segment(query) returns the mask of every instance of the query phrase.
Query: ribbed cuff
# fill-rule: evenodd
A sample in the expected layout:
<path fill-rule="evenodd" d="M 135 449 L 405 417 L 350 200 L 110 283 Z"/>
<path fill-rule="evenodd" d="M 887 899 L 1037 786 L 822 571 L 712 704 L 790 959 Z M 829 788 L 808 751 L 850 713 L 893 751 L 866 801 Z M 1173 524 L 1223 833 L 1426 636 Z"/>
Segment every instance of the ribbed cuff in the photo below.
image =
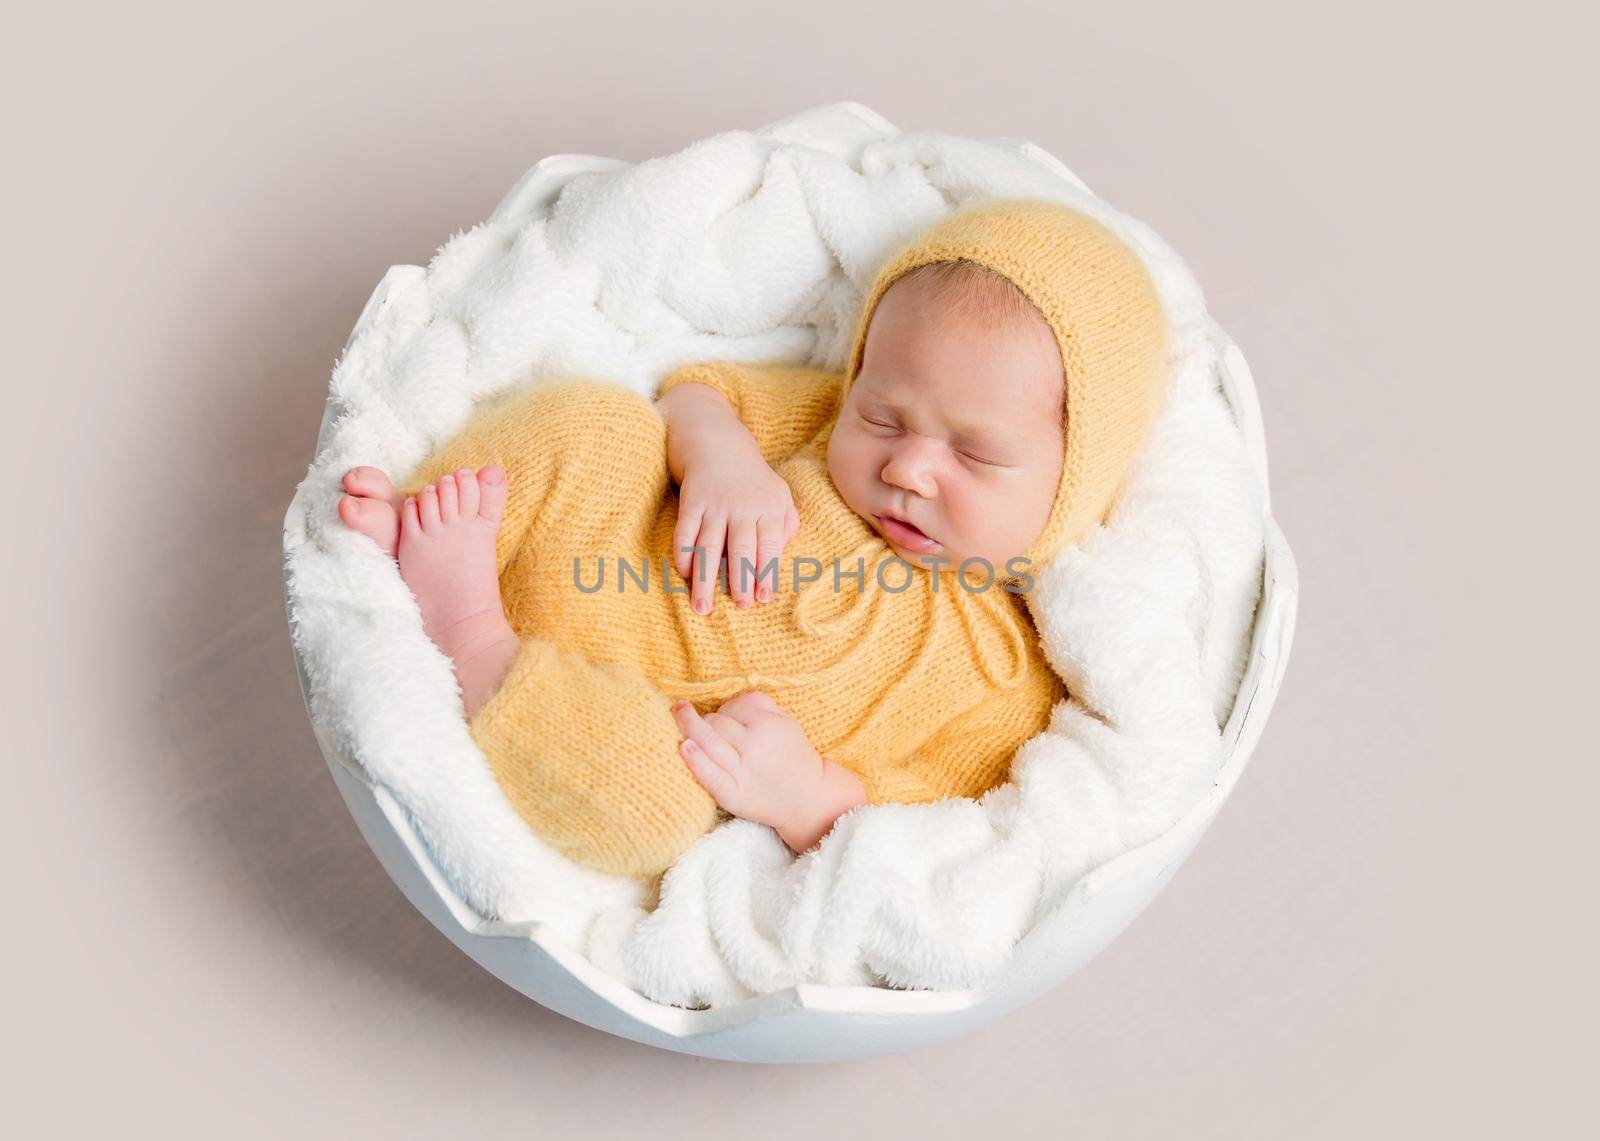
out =
<path fill-rule="evenodd" d="M 687 383 L 696 383 L 712 388 L 724 396 L 737 413 L 742 413 L 739 388 L 729 376 L 729 366 L 717 361 L 689 366 L 679 370 L 662 381 L 657 390 L 657 397 L 674 388 Z"/>

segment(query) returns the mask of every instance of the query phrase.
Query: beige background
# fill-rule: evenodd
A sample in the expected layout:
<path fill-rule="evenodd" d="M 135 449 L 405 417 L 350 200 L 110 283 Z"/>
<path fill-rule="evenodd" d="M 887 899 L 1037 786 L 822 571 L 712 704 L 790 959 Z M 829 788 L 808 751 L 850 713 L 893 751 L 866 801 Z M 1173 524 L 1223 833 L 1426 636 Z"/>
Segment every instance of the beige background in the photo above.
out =
<path fill-rule="evenodd" d="M 4 421 L 13 445 L 4 537 L 6 779 L 0 823 L 11 880 L 3 932 L 6 1121 L 23 1134 L 429 1136 L 479 1127 L 536 1136 L 919 1137 L 1315 1138 L 1579 1134 L 1592 1105 L 1595 744 L 1578 724 L 1593 707 L 1594 143 L 1593 29 L 1530 2 L 1487 16 L 1449 5 L 1338 4 L 1314 19 L 1275 4 L 1072 14 L 1060 6 L 800 3 L 784 21 L 754 4 L 445 5 L 128 5 L 7 17 Z M 296 689 L 281 606 L 278 524 L 311 449 L 329 370 L 370 289 L 391 262 L 422 263 L 544 154 L 577 151 L 637 159 L 848 97 L 906 128 L 1033 138 L 1182 250 L 1255 369 L 1269 430 L 1276 511 L 1299 556 L 1305 599 L 1288 681 L 1262 747 L 1231 804 L 1169 891 L 1100 960 L 1041 1001 L 969 1038 L 908 1056 L 811 1068 L 720 1065 L 633 1046 L 543 1012 L 480 971 L 411 911 L 359 839 L 318 756 Z"/>

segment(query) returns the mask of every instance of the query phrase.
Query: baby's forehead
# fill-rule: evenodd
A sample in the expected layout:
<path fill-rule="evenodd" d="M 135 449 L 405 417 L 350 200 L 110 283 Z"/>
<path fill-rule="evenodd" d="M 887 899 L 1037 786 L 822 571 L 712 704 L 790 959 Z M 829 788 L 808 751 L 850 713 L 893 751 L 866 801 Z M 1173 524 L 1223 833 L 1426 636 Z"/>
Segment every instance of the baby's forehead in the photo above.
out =
<path fill-rule="evenodd" d="M 1061 355 L 1054 331 L 1039 311 L 1010 280 L 978 266 L 935 263 L 903 276 L 889 287 L 873 315 L 870 327 L 890 325 L 868 338 L 868 351 L 857 384 L 889 405 L 937 409 L 945 419 L 974 428 L 999 426 L 994 434 L 1016 438 L 1041 434 L 1039 420 L 1053 410 L 1058 411 L 1065 392 Z"/>
<path fill-rule="evenodd" d="M 922 268 L 948 271 L 932 274 L 908 273 L 890 285 L 873 318 L 874 323 L 891 295 L 902 309 L 916 314 L 922 325 L 975 332 L 990 340 L 1009 342 L 1060 359 L 1055 334 L 1045 316 L 1012 281 L 999 274 L 976 266 L 957 271 L 942 262 Z"/>

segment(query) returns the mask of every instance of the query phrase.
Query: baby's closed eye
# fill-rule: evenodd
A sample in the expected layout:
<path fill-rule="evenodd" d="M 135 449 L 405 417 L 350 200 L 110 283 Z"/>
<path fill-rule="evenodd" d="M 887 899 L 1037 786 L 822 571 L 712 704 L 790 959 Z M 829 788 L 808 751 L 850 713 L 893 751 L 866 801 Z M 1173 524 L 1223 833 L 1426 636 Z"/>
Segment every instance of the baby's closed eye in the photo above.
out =
<path fill-rule="evenodd" d="M 974 446 L 954 446 L 953 450 L 962 457 L 977 464 L 989 467 L 1008 467 L 1012 465 L 997 456 L 994 451 Z M 902 430 L 896 424 L 862 412 L 858 414 L 864 422 L 878 428 L 884 429 L 887 434 L 896 434 Z"/>

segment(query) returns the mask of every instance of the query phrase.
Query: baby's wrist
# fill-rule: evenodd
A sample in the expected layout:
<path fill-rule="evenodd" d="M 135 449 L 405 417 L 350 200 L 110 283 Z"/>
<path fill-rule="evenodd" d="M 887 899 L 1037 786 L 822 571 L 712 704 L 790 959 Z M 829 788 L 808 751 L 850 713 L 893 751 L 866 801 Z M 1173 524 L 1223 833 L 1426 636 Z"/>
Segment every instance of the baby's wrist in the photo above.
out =
<path fill-rule="evenodd" d="M 748 429 L 739 420 L 731 422 L 713 422 L 697 425 L 694 431 L 686 435 L 683 448 L 687 468 L 704 463 L 731 460 L 763 462 L 759 445 Z"/>
<path fill-rule="evenodd" d="M 754 438 L 726 397 L 713 388 L 696 383 L 686 383 L 675 387 L 657 399 L 668 428 L 667 436 L 669 469 L 675 480 L 681 482 L 688 469 L 710 458 L 723 457 L 748 445 L 760 454 Z"/>
<path fill-rule="evenodd" d="M 814 797 L 791 821 L 776 829 L 781 839 L 798 854 L 810 849 L 829 833 L 840 816 L 867 802 L 865 790 L 853 773 L 827 758 L 823 758 L 822 774 Z"/>

